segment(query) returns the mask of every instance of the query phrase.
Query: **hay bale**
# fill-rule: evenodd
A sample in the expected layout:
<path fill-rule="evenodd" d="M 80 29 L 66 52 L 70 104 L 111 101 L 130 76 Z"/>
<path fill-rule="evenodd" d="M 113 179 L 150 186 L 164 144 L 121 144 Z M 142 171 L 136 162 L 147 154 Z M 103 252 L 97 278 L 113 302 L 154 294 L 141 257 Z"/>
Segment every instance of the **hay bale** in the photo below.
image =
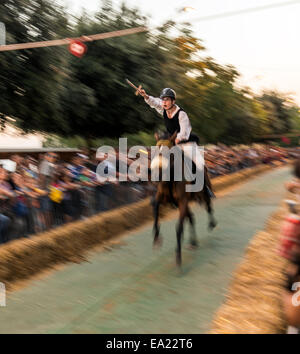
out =
<path fill-rule="evenodd" d="M 131 229 L 139 225 L 152 218 L 152 211 L 149 199 L 147 199 L 130 206 L 126 206 L 119 209 L 91 217 L 90 219 L 76 222 L 36 235 L 29 239 L 24 239 L 16 240 L 4 245 L 0 249 L 0 282 L 6 283 L 8 290 L 12 282 L 25 279 L 39 272 L 56 264 L 79 260 L 83 259 L 85 253 L 90 249 L 108 239 L 115 237 L 125 230 Z"/>
<path fill-rule="evenodd" d="M 228 333 L 232 334 L 247 333 L 263 334 L 284 333 L 286 326 L 286 322 L 284 314 L 282 310 L 282 302 L 283 286 L 285 281 L 284 270 L 287 265 L 287 261 L 278 255 L 277 251 L 279 242 L 280 228 L 283 219 L 288 212 L 283 202 L 281 202 L 278 210 L 273 213 L 266 224 L 265 230 L 258 232 L 249 244 L 245 253 L 244 259 L 233 274 L 233 279 L 229 287 L 225 302 L 216 313 L 212 325 L 211 333 L 223 334 Z"/>
<path fill-rule="evenodd" d="M 245 169 L 229 175 L 220 176 L 213 179 L 212 183 L 213 185 L 213 190 L 217 192 L 231 186 L 246 180 L 251 177 L 262 173 L 274 168 L 273 166 L 269 165 L 261 165 L 254 167 Z"/>

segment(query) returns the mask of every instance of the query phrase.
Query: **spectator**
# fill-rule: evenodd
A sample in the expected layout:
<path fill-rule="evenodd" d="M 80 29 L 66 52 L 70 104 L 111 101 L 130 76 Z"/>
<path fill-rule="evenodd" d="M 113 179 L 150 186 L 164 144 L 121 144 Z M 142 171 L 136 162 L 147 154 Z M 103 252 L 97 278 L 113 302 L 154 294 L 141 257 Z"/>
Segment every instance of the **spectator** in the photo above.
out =
<path fill-rule="evenodd" d="M 4 243 L 8 241 L 8 237 L 9 225 L 10 225 L 11 219 L 8 214 L 9 214 L 10 201 L 14 196 L 10 185 L 7 181 L 8 176 L 6 171 L 4 168 L 0 167 L 0 243 Z"/>
<path fill-rule="evenodd" d="M 55 173 L 52 182 L 50 183 L 49 190 L 49 197 L 51 201 L 52 205 L 53 215 L 53 222 L 55 226 L 61 225 L 63 222 L 63 212 L 62 203 L 64 196 L 64 189 L 62 185 L 62 175 L 57 173 Z"/>
<path fill-rule="evenodd" d="M 84 211 L 84 216 L 89 216 L 93 214 L 94 210 L 94 187 L 95 174 L 91 171 L 85 167 L 84 166 L 81 170 L 79 177 L 79 180 L 82 187 L 83 194 L 82 199 L 83 199 Z"/>
<path fill-rule="evenodd" d="M 63 172 L 60 184 L 63 191 L 62 208 L 63 215 L 64 219 L 65 222 L 69 222 L 73 220 L 75 215 L 74 205 L 72 197 L 72 191 L 78 188 L 77 184 L 72 182 L 72 176 L 71 172 L 67 169 L 66 168 Z"/>
<path fill-rule="evenodd" d="M 7 237 L 9 225 L 10 225 L 10 219 L 5 215 L 0 213 L 0 244 L 4 243 L 8 241 Z"/>
<path fill-rule="evenodd" d="M 97 203 L 98 211 L 105 211 L 110 209 L 113 202 L 113 190 L 112 183 L 111 181 L 107 181 L 102 183 L 99 185 L 99 192 L 98 199 Z M 100 162 L 104 164 L 104 173 L 108 176 L 113 177 L 118 176 L 118 174 L 115 167 L 108 159 L 108 154 L 105 154 L 102 158 L 98 158 L 99 162 Z"/>
<path fill-rule="evenodd" d="M 47 189 L 50 183 L 55 171 L 55 165 L 56 155 L 57 154 L 49 152 L 51 153 L 45 153 L 44 158 L 41 162 L 39 168 L 40 178 L 41 184 L 43 188 Z"/>
<path fill-rule="evenodd" d="M 295 296 L 295 291 L 297 291 L 299 287 L 293 285 L 300 283 L 300 239 L 299 226 L 296 224 L 287 224 L 292 225 L 287 228 L 283 228 L 281 242 L 279 251 L 281 256 L 288 259 L 289 263 L 286 270 L 286 284 L 283 296 L 283 302 L 286 318 L 289 326 L 287 332 L 288 333 L 299 333 L 300 325 L 300 304 L 296 305 L 292 302 L 298 300 Z M 296 194 L 299 200 L 300 192 L 300 159 L 297 159 L 294 165 L 294 174 L 295 178 L 293 181 L 286 183 L 287 190 Z M 292 203 L 292 201 L 288 201 L 292 215 L 289 218 L 293 217 L 293 220 L 297 220 L 299 212 L 297 208 L 298 203 Z M 288 219 L 285 223 L 289 223 Z"/>
<path fill-rule="evenodd" d="M 294 164 L 294 168 L 293 173 L 295 177 L 292 181 L 288 182 L 285 184 L 286 188 L 288 191 L 296 194 L 297 198 L 300 198 L 300 159 L 298 159 Z"/>
<path fill-rule="evenodd" d="M 80 178 L 81 171 L 84 167 L 85 155 L 79 154 L 77 153 L 75 157 L 73 157 L 71 167 L 70 165 L 70 170 L 73 176 L 73 179 L 79 181 L 79 176 Z"/>

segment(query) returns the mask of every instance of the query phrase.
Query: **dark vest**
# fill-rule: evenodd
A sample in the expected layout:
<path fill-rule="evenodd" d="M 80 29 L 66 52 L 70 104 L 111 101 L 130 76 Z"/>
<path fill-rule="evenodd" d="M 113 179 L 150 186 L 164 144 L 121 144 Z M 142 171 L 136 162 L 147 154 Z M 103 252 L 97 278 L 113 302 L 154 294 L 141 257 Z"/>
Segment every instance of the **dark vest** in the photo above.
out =
<path fill-rule="evenodd" d="M 163 111 L 163 115 L 165 126 L 169 134 L 172 135 L 177 131 L 178 134 L 180 132 L 179 115 L 180 111 L 184 111 L 180 108 L 177 113 L 172 117 L 174 118 L 169 119 L 167 115 L 166 110 Z"/>
<path fill-rule="evenodd" d="M 180 108 L 177 113 L 172 117 L 174 118 L 169 119 L 167 115 L 166 110 L 163 111 L 163 115 L 165 126 L 167 130 L 167 131 L 170 135 L 171 136 L 177 131 L 178 134 L 180 131 L 179 117 L 179 113 L 184 110 Z M 199 144 L 199 138 L 196 134 L 190 133 L 190 135 L 188 139 L 184 141 L 181 141 L 181 143 L 190 142 L 197 142 L 195 143 Z"/>

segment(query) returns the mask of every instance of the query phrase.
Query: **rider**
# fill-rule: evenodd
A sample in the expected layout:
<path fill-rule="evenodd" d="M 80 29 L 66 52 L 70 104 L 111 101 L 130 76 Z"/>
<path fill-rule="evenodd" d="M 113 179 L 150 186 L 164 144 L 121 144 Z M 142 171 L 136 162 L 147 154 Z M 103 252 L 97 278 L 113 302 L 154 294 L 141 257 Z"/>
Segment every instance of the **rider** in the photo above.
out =
<path fill-rule="evenodd" d="M 145 102 L 152 108 L 156 109 L 157 112 L 162 115 L 164 120 L 165 126 L 169 134 L 172 135 L 177 131 L 175 142 L 194 163 L 199 170 L 203 170 L 203 161 L 204 160 L 200 161 L 194 158 L 193 149 L 188 149 L 185 147 L 186 143 L 190 143 L 191 147 L 199 141 L 198 137 L 191 133 L 192 127 L 189 119 L 187 113 L 175 104 L 176 100 L 176 94 L 174 90 L 170 88 L 164 88 L 161 93 L 159 98 L 152 97 L 147 94 L 144 89 L 140 88 L 139 91 L 140 95 L 144 97 Z M 207 185 L 208 184 L 204 183 L 205 187 L 212 198 L 215 197 L 213 193 Z"/>

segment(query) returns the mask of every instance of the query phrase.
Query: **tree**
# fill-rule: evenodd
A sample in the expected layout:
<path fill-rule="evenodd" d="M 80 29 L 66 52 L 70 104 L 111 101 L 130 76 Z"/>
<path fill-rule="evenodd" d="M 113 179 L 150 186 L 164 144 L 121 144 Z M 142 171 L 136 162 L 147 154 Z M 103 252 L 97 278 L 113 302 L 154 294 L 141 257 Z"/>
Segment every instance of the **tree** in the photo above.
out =
<path fill-rule="evenodd" d="M 104 136 L 111 137 L 118 137 L 125 133 L 136 133 L 144 130 L 149 131 L 162 120 L 156 120 L 154 114 L 145 105 L 142 99 L 134 96 L 133 91 L 124 80 L 128 77 L 134 82 L 143 84 L 148 90 L 158 94 L 161 88 L 161 79 L 160 62 L 167 54 L 157 46 L 156 39 L 149 33 L 140 33 L 140 34 L 89 43 L 88 55 L 81 60 L 72 57 L 69 62 L 70 70 L 69 77 L 65 80 L 61 98 L 61 119 L 66 122 L 62 128 L 62 133 L 70 135 L 82 134 L 88 139 Z M 123 4 L 118 11 L 109 6 L 109 3 L 105 3 L 102 9 L 95 19 L 87 21 L 84 16 L 79 19 L 76 26 L 76 35 L 98 33 L 139 26 L 146 25 L 146 19 L 136 10 L 130 10 Z"/>
<path fill-rule="evenodd" d="M 57 121 L 58 98 L 57 91 L 59 76 L 56 69 L 64 64 L 65 48 L 56 47 L 34 49 L 0 53 L 0 58 L 2 82 L 0 86 L 0 98 L 2 114 L 15 116 L 20 127 L 26 130 L 52 131 Z M 50 0 L 22 0 L 14 1 L 6 0 L 1 5 L 0 20 L 6 24 L 7 34 L 7 43 L 13 43 L 49 40 L 66 36 L 70 32 L 67 15 L 63 8 L 53 4 Z"/>
<path fill-rule="evenodd" d="M 93 139 L 112 139 L 129 134 L 133 141 L 147 139 L 155 129 L 163 125 L 163 120 L 156 117 L 156 113 L 144 104 L 142 97 L 135 97 L 133 91 L 125 81 L 126 77 L 135 83 L 143 85 L 149 94 L 158 96 L 163 87 L 173 87 L 177 93 L 177 103 L 188 112 L 194 130 L 200 137 L 202 143 L 211 142 L 239 143 L 250 142 L 263 134 L 282 134 L 299 127 L 299 108 L 289 104 L 285 96 L 275 92 L 265 92 L 259 97 L 254 97 L 245 89 L 237 88 L 236 83 L 239 74 L 233 66 L 221 66 L 212 58 L 203 56 L 205 49 L 201 41 L 193 35 L 189 24 L 176 24 L 172 21 L 168 21 L 153 32 L 149 32 L 92 42 L 88 43 L 88 53 L 81 60 L 73 56 L 63 47 L 53 47 L 0 53 L 1 70 L 0 75 L 0 124 L 4 123 L 3 114 L 16 117 L 18 125 L 26 131 L 39 131 L 61 135 L 65 138 L 77 136 L 90 144 Z M 0 21 L 5 23 L 7 31 L 7 43 L 49 40 L 59 38 L 74 37 L 147 25 L 147 18 L 138 11 L 123 4 L 118 8 L 114 8 L 110 0 L 103 1 L 98 13 L 91 17 L 84 13 L 77 19 L 70 19 L 63 7 L 57 5 L 49 0 L 3 0 L 0 4 Z"/>
<path fill-rule="evenodd" d="M 282 134 L 286 133 L 290 130 L 292 126 L 291 117 L 288 106 L 287 107 L 286 102 L 287 98 L 283 95 L 273 91 L 265 91 L 259 99 L 259 101 L 263 104 L 264 108 L 268 113 L 270 130 L 271 130 L 273 134 Z"/>
<path fill-rule="evenodd" d="M 2 114 L 12 115 L 16 112 L 15 108 L 17 103 L 18 95 L 22 94 L 21 88 L 22 84 L 24 61 L 26 60 L 22 54 L 23 53 L 8 52 L 0 53 L 0 64 L 1 68 L 0 77 L 0 105 Z M 24 17 L 27 13 L 28 1 L 24 0 L 12 1 L 14 0 L 3 0 L 0 4 L 0 22 L 4 23 L 6 27 L 6 42 L 8 43 L 25 42 L 27 38 L 27 33 L 28 31 Z M 24 14 L 23 17 L 19 14 Z"/>

